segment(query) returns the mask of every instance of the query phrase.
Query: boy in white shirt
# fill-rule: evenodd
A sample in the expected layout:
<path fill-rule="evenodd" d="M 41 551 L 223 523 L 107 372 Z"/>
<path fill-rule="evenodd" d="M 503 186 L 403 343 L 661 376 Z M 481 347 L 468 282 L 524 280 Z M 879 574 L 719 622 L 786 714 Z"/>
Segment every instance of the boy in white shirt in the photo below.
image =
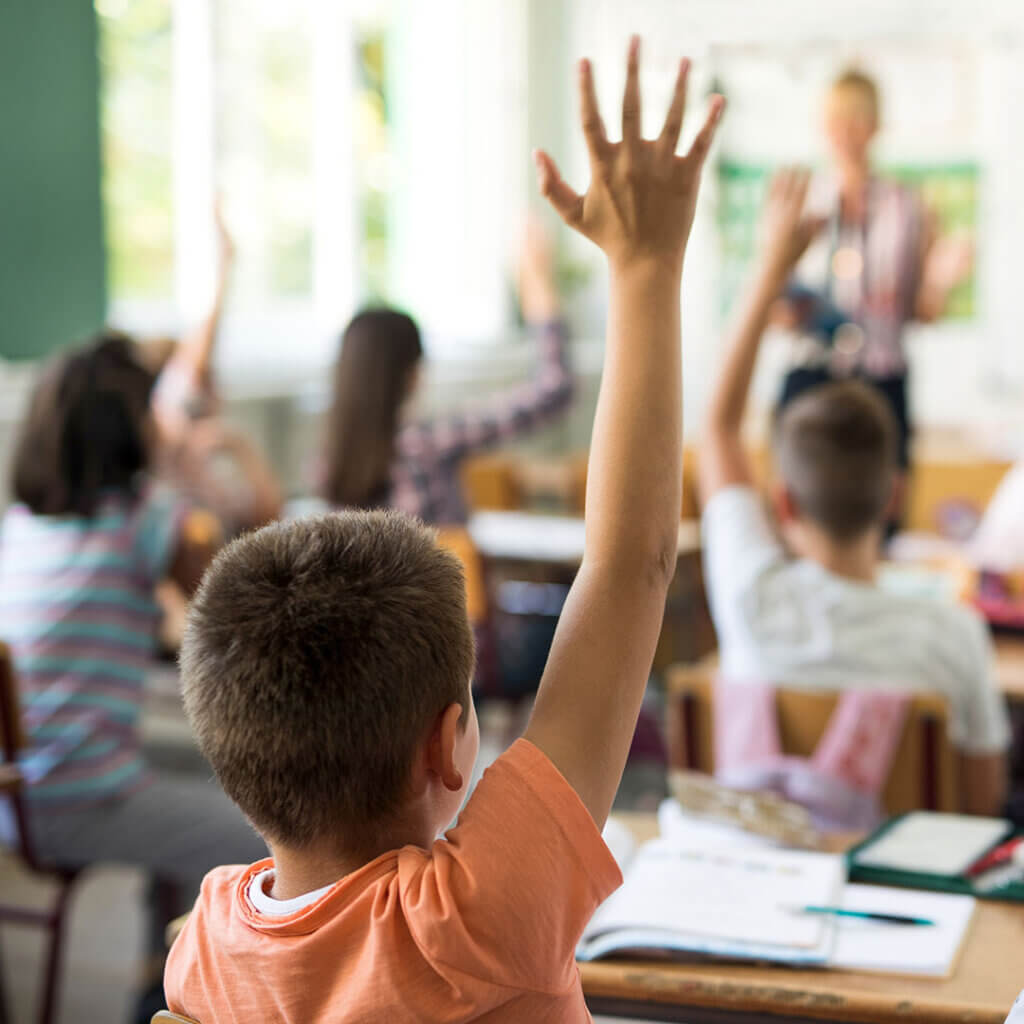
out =
<path fill-rule="evenodd" d="M 868 385 L 852 380 L 826 384 L 793 400 L 776 418 L 772 440 L 778 480 L 770 501 L 778 524 L 776 530 L 757 491 L 740 433 L 759 345 L 773 305 L 819 226 L 803 217 L 809 175 L 792 169 L 776 177 L 769 198 L 762 251 L 709 407 L 700 460 L 706 582 L 720 645 L 723 674 L 732 681 L 786 685 L 828 690 L 856 687 L 940 693 L 949 703 L 951 740 L 961 753 L 961 799 L 964 811 L 997 814 L 1005 798 L 1009 729 L 1005 707 L 992 673 L 992 647 L 983 622 L 967 609 L 885 592 L 876 585 L 875 572 L 897 477 L 896 430 L 890 411 Z"/>

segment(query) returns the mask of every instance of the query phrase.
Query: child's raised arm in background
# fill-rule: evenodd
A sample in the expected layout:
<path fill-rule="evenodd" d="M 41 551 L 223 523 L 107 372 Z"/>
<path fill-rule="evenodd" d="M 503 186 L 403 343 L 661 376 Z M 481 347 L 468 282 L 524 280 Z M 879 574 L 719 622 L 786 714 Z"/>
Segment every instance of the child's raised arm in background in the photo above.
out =
<path fill-rule="evenodd" d="M 723 366 L 713 390 L 703 436 L 699 464 L 699 483 L 703 505 L 721 490 L 732 485 L 752 486 L 753 479 L 742 437 L 742 425 L 757 357 L 772 306 L 780 296 L 790 274 L 821 226 L 820 221 L 805 218 L 803 212 L 810 179 L 808 172 L 793 169 L 780 172 L 772 182 L 762 227 L 763 237 L 755 271 L 730 341 Z"/>
<path fill-rule="evenodd" d="M 598 108 L 590 62 L 579 64 L 582 123 L 589 154 L 592 182 L 582 197 L 563 181 L 549 155 L 536 153 L 541 190 L 566 222 L 605 251 L 611 276 L 606 361 L 591 444 L 586 501 L 586 549 L 583 563 L 563 611 L 525 738 L 542 750 L 574 788 L 598 825 L 603 825 L 619 785 L 654 654 L 676 558 L 681 499 L 682 447 L 680 320 L 681 275 L 703 167 L 725 100 L 716 96 L 695 143 L 685 156 L 676 156 L 685 105 L 688 61 L 681 62 L 664 128 L 656 140 L 642 139 L 638 71 L 639 39 L 630 42 L 622 118 L 622 142 L 609 142 Z"/>
<path fill-rule="evenodd" d="M 217 272 L 214 293 L 209 310 L 200 323 L 186 333 L 177 341 L 169 358 L 161 371 L 153 397 L 153 410 L 165 440 L 174 443 L 182 442 L 189 433 L 192 420 L 200 416 L 208 416 L 217 411 L 217 399 L 212 370 L 213 354 L 222 319 L 228 286 L 235 259 L 235 244 L 226 224 L 219 201 L 213 209 L 217 240 Z"/>

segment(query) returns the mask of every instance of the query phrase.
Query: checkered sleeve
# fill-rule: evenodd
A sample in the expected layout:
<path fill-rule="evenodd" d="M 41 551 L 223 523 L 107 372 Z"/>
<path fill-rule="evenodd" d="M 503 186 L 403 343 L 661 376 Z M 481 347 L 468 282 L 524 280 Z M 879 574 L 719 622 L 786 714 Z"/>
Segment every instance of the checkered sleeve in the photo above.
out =
<path fill-rule="evenodd" d="M 554 320 L 533 326 L 539 349 L 538 368 L 533 380 L 525 386 L 495 397 L 479 408 L 466 409 L 406 428 L 399 437 L 399 456 L 424 461 L 429 459 L 438 463 L 459 461 L 472 452 L 490 447 L 535 429 L 567 407 L 572 397 L 572 378 L 568 357 L 568 339 L 564 321 Z"/>

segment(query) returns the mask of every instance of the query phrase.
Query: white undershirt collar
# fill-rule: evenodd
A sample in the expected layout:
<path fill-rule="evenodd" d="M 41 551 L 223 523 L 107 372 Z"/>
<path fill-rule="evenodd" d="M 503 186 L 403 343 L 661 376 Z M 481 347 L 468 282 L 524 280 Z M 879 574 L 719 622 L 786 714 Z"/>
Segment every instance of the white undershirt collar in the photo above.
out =
<path fill-rule="evenodd" d="M 253 877 L 248 887 L 247 894 L 250 903 L 258 913 L 273 916 L 286 916 L 310 906 L 326 894 L 332 886 L 330 884 L 287 900 L 281 900 L 271 897 L 266 890 L 272 885 L 274 877 L 274 868 L 268 868 Z"/>

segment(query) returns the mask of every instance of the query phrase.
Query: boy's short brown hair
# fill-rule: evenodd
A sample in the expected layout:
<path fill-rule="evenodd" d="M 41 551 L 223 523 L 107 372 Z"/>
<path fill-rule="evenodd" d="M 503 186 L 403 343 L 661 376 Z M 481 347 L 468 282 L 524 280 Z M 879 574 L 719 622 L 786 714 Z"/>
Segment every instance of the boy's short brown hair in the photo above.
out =
<path fill-rule="evenodd" d="M 777 467 L 801 514 L 819 525 L 836 541 L 849 542 L 884 522 L 897 469 L 897 432 L 895 418 L 883 398 L 870 385 L 854 380 L 822 384 L 796 397 L 783 408 L 775 420 L 774 445 Z"/>
<path fill-rule="evenodd" d="M 234 541 L 213 561 L 191 606 L 181 656 L 185 707 L 201 748 L 226 791 L 267 839 L 299 848 L 321 839 L 351 839 L 353 830 L 383 824 L 400 807 L 415 748 L 444 707 L 457 702 L 468 708 L 475 647 L 467 616 L 463 570 L 457 558 L 438 547 L 433 531 L 398 513 L 354 511 L 271 525 Z"/>
<path fill-rule="evenodd" d="M 851 67 L 841 72 L 833 81 L 831 87 L 831 92 L 857 92 L 864 100 L 872 113 L 875 123 L 879 123 L 881 112 L 881 97 L 879 88 L 875 79 L 859 68 Z"/>

